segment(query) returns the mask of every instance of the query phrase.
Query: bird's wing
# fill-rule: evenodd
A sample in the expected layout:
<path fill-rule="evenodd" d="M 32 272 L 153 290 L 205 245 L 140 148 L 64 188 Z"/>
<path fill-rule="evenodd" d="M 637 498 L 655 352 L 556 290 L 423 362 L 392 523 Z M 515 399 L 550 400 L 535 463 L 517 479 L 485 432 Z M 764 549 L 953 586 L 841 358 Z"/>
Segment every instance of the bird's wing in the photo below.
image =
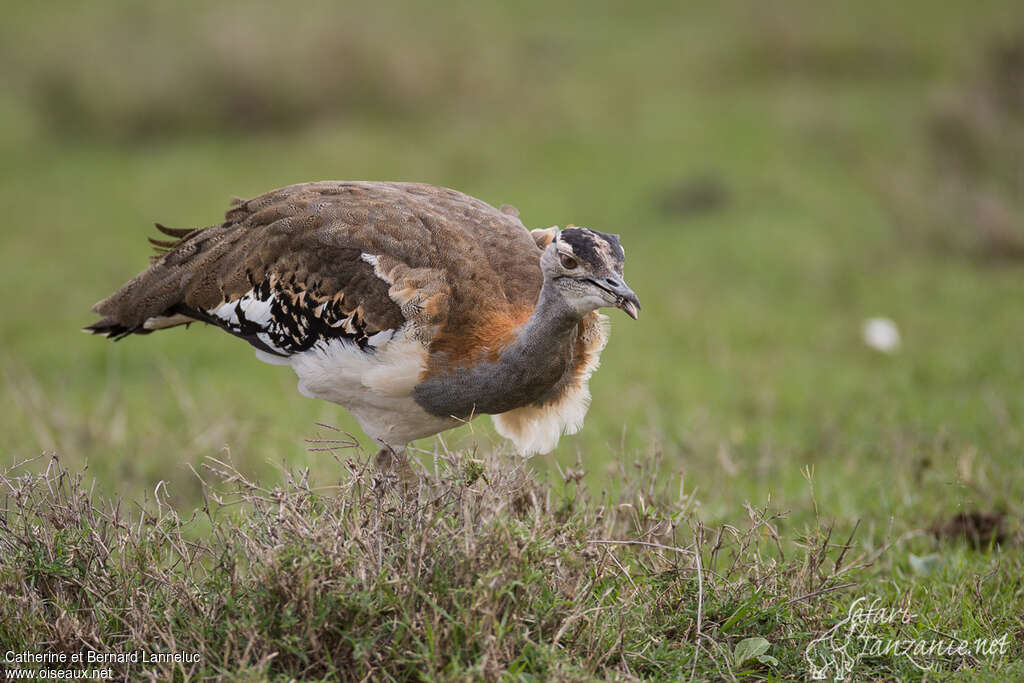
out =
<path fill-rule="evenodd" d="M 116 293 L 93 308 L 104 318 L 87 329 L 118 338 L 196 319 L 215 324 L 270 353 L 285 355 L 308 349 L 320 339 L 342 337 L 363 345 L 412 321 L 412 332 L 447 358 L 453 341 L 481 345 L 494 344 L 495 329 L 518 325 L 533 306 L 540 288 L 539 249 L 517 218 L 458 192 L 427 185 L 397 183 L 321 182 L 286 187 L 234 205 L 221 225 L 195 230 L 162 230 L 174 239 L 155 244 L 166 252 Z"/>

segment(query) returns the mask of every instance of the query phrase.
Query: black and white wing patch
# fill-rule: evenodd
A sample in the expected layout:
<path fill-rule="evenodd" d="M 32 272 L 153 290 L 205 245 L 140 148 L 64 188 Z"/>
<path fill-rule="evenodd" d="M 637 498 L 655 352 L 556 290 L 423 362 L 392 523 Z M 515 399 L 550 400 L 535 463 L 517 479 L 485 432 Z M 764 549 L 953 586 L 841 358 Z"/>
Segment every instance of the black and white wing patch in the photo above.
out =
<path fill-rule="evenodd" d="M 294 276 L 286 280 L 274 274 L 270 274 L 247 291 L 206 310 L 179 304 L 169 313 L 182 315 L 215 325 L 247 341 L 257 349 L 283 358 L 311 349 L 318 343 L 342 339 L 364 350 L 369 350 L 392 337 L 395 331 L 405 321 L 399 316 L 387 316 L 383 319 L 368 320 L 364 312 L 364 302 L 357 300 L 359 294 L 380 296 L 381 292 L 338 291 L 324 292 L 320 283 L 307 284 L 297 281 Z"/>

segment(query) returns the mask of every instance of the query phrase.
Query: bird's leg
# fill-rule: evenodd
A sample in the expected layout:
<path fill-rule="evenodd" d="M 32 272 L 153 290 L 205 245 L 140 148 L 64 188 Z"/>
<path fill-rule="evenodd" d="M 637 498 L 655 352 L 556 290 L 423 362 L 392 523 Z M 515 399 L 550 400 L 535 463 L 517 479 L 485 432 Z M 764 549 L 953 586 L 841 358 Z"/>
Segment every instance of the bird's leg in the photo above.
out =
<path fill-rule="evenodd" d="M 382 444 L 382 448 L 377 453 L 374 460 L 378 471 L 382 474 L 396 476 L 400 482 L 407 487 L 415 487 L 418 483 L 419 479 L 413 470 L 410 464 L 404 448 L 396 449 L 386 444 Z"/>

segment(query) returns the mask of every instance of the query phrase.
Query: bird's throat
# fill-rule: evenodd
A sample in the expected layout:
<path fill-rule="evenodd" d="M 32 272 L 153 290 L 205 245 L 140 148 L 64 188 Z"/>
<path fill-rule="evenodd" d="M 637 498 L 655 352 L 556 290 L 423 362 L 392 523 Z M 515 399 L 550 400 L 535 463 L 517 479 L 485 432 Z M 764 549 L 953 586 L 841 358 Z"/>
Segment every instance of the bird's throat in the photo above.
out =
<path fill-rule="evenodd" d="M 545 282 L 532 315 L 520 328 L 514 340 L 501 351 L 497 359 L 455 368 L 449 374 L 424 380 L 414 390 L 414 399 L 427 411 L 436 415 L 451 415 L 461 419 L 481 413 L 497 414 L 542 401 L 560 384 L 571 368 L 579 316 L 566 302 L 557 288 L 549 282 Z"/>

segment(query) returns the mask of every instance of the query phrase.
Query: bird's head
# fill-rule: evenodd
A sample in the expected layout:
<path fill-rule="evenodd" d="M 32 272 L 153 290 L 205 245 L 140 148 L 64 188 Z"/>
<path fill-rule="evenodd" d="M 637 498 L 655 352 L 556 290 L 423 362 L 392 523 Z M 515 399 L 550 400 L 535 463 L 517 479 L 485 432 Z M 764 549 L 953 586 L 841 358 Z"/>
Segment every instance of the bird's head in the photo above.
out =
<path fill-rule="evenodd" d="M 560 231 L 552 230 L 553 238 L 544 249 L 541 259 L 541 267 L 545 280 L 558 289 L 567 303 L 581 315 L 602 307 L 618 307 L 633 319 L 637 318 L 640 305 L 637 296 L 626 284 L 623 277 L 624 251 L 617 236 L 585 228 L 571 227 Z"/>

